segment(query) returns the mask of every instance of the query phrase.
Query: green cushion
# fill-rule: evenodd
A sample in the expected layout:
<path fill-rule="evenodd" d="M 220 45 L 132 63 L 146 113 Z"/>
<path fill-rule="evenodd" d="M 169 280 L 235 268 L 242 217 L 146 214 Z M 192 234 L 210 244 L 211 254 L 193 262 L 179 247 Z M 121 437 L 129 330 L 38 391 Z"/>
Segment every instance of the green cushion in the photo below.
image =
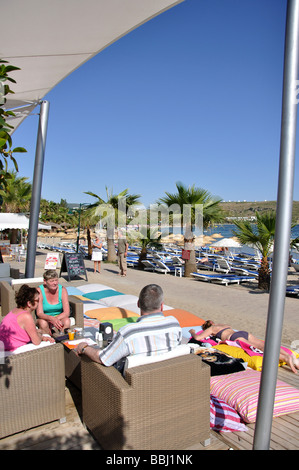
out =
<path fill-rule="evenodd" d="M 132 323 L 136 322 L 139 317 L 140 319 L 140 316 L 136 316 L 136 317 L 123 318 L 119 319 L 105 320 L 113 325 L 113 329 L 114 331 L 118 331 L 121 327 L 127 325 L 128 323 Z"/>

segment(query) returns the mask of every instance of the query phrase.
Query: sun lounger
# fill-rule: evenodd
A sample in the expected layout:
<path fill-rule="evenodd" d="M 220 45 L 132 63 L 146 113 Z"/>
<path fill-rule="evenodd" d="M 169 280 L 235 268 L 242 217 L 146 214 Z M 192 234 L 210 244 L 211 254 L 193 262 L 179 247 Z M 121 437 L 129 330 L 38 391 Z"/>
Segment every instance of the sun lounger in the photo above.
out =
<path fill-rule="evenodd" d="M 217 261 L 215 268 L 215 271 L 220 272 L 228 273 L 230 272 L 232 268 L 230 264 L 226 259 L 222 258 L 218 258 Z"/>
<path fill-rule="evenodd" d="M 236 257 L 234 257 L 232 264 L 236 264 L 245 268 L 252 270 L 258 270 L 260 267 L 260 262 L 256 260 L 248 258 Z"/>
<path fill-rule="evenodd" d="M 232 269 L 231 272 L 234 273 L 240 273 L 244 275 L 251 276 L 255 277 L 256 279 L 260 276 L 259 275 L 258 271 L 254 271 L 241 267 L 233 267 L 232 265 Z"/>
<path fill-rule="evenodd" d="M 298 271 L 299 273 L 299 263 L 291 263 L 291 267 L 293 267 L 297 273 Z"/>
<path fill-rule="evenodd" d="M 184 264 L 182 259 L 178 256 L 172 256 L 172 260 L 174 264 L 174 265 L 181 266 Z"/>
<path fill-rule="evenodd" d="M 138 266 L 138 257 L 134 256 L 128 256 L 127 259 L 127 266 L 130 267 L 134 268 Z"/>
<path fill-rule="evenodd" d="M 147 271 L 155 271 L 156 265 L 156 264 L 148 260 L 142 260 L 142 264 L 144 265 L 144 270 Z"/>
<path fill-rule="evenodd" d="M 298 297 L 299 293 L 299 285 L 291 285 L 286 287 L 286 294 L 293 295 L 297 295 Z"/>
<path fill-rule="evenodd" d="M 252 276 L 240 276 L 232 274 L 222 274 L 224 275 L 218 274 L 220 275 L 214 274 L 209 274 L 191 273 L 192 276 L 196 279 L 208 282 L 213 282 L 222 284 L 227 286 L 229 284 L 241 284 L 239 283 L 255 280 L 256 278 Z"/>
<path fill-rule="evenodd" d="M 215 271 L 219 272 L 223 272 L 227 274 L 229 273 L 232 274 L 239 274 L 247 276 L 252 276 L 256 278 L 258 278 L 259 275 L 257 270 L 251 270 L 247 268 L 245 267 L 247 266 L 234 265 L 233 263 L 229 263 L 226 259 L 219 259 L 215 268 Z"/>
<path fill-rule="evenodd" d="M 169 273 L 175 273 L 175 266 L 170 265 L 166 265 L 166 264 L 159 260 L 155 260 L 156 267 L 155 268 L 155 272 L 158 272 L 166 274 Z"/>

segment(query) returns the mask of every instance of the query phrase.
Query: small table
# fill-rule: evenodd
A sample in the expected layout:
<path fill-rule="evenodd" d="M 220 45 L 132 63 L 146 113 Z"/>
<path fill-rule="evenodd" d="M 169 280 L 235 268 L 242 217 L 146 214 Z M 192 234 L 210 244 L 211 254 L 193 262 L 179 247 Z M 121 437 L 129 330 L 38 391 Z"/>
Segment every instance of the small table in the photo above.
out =
<path fill-rule="evenodd" d="M 61 342 L 64 346 L 64 351 L 65 373 L 65 377 L 71 381 L 77 388 L 81 390 L 81 358 L 75 353 L 73 349 L 68 348 L 65 344 L 66 340 Z M 91 338 L 89 339 L 95 340 L 95 335 L 98 330 L 94 327 L 86 327 L 84 329 L 82 341 L 86 338 Z M 103 349 L 106 345 L 104 341 L 102 345 L 94 345 L 94 347 L 98 349 Z"/>

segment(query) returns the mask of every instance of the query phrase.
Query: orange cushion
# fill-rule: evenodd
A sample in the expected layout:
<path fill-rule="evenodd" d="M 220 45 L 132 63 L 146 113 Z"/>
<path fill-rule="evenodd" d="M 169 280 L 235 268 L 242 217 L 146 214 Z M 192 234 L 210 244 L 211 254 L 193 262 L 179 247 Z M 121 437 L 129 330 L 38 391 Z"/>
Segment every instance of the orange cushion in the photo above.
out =
<path fill-rule="evenodd" d="M 174 316 L 179 321 L 181 328 L 185 327 L 189 327 L 200 326 L 206 321 L 193 314 L 187 311 L 180 309 L 171 309 L 169 310 L 163 311 L 164 316 Z"/>
<path fill-rule="evenodd" d="M 131 311 L 124 308 L 118 307 L 106 307 L 108 308 L 104 308 L 92 309 L 85 312 L 85 316 L 86 316 L 90 318 L 96 319 L 102 322 L 108 320 L 125 318 L 134 317 L 139 317 L 139 315 Z"/>

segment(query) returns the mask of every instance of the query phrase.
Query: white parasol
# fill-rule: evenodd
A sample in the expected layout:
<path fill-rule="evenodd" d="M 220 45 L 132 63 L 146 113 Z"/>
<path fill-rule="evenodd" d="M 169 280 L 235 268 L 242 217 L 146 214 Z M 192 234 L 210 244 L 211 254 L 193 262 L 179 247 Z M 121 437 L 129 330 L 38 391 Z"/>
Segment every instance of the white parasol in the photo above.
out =
<path fill-rule="evenodd" d="M 211 244 L 212 248 L 213 247 L 233 248 L 231 247 L 239 248 L 243 246 L 243 245 L 234 238 L 225 238 L 218 240 L 218 241 Z"/>

